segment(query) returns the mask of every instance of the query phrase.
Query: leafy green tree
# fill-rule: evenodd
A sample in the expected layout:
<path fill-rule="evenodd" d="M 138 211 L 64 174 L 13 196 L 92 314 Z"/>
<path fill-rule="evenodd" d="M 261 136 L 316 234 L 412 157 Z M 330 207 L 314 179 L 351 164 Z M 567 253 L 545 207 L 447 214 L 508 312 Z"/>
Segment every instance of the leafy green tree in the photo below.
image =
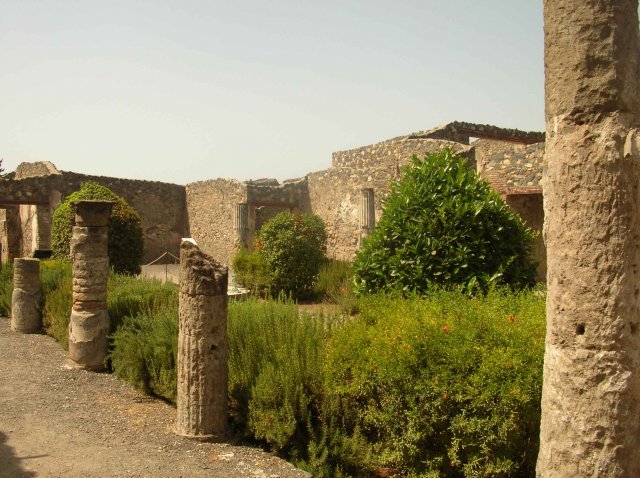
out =
<path fill-rule="evenodd" d="M 272 293 L 276 295 L 284 293 L 295 298 L 303 298 L 311 295 L 319 270 L 325 259 L 326 247 L 326 235 L 324 222 L 317 215 L 294 213 L 285 211 L 278 214 L 261 227 L 257 235 L 256 246 L 264 260 L 269 273 Z"/>
<path fill-rule="evenodd" d="M 414 156 L 399 182 L 391 184 L 390 192 L 384 203 L 384 212 L 382 218 L 357 255 L 354 264 L 355 285 L 358 292 L 397 291 L 404 293 L 425 293 L 432 285 L 453 286 L 472 291 L 478 288 L 485 289 L 493 284 L 506 284 L 516 287 L 533 285 L 535 274 L 535 264 L 530 257 L 533 234 L 490 186 L 467 167 L 465 158 L 455 157 L 450 150 L 444 150 L 421 159 Z"/>
<path fill-rule="evenodd" d="M 100 200 L 111 201 L 115 203 L 109 220 L 108 254 L 111 267 L 117 272 L 127 274 L 139 274 L 143 252 L 143 234 L 140 216 L 125 200 L 106 187 L 94 182 L 89 181 L 82 183 L 80 190 L 73 193 L 57 208 L 53 216 L 52 225 L 52 248 L 54 257 L 61 259 L 69 259 L 72 230 L 74 219 L 74 215 L 71 202 L 81 200 Z"/>

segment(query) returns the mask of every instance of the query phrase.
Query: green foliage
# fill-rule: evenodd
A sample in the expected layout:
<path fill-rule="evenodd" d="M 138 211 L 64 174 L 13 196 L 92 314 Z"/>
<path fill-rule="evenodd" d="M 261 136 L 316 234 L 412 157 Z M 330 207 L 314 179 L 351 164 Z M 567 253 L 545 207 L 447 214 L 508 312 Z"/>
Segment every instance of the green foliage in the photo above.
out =
<path fill-rule="evenodd" d="M 109 279 L 107 306 L 111 324 L 111 332 L 115 332 L 129 318 L 146 314 L 152 317 L 164 314 L 168 311 L 178 311 L 178 302 L 177 285 L 170 283 L 162 283 L 155 279 L 140 279 L 130 276 L 112 273 Z"/>
<path fill-rule="evenodd" d="M 326 245 L 326 233 L 323 221 L 317 215 L 293 213 L 284 211 L 278 214 L 262 226 L 257 236 L 256 249 L 260 251 L 269 271 L 272 293 L 276 296 L 283 294 L 298 298 L 308 297 L 311 293 L 320 268 L 325 259 Z"/>
<path fill-rule="evenodd" d="M 48 261 L 41 261 L 40 272 L 41 287 L 44 300 L 43 313 L 43 323 L 46 333 L 54 338 L 62 345 L 65 350 L 68 350 L 68 323 L 72 305 L 72 277 L 71 264 L 67 262 L 61 261 L 50 260 Z"/>
<path fill-rule="evenodd" d="M 326 303 L 338 305 L 344 314 L 352 315 L 358 311 L 357 299 L 353 290 L 352 266 L 349 262 L 331 259 L 325 262 L 321 267 L 317 280 L 314 286 L 314 293 L 315 297 L 321 299 Z"/>
<path fill-rule="evenodd" d="M 0 264 L 0 317 L 9 317 L 11 310 L 11 306 L 13 287 L 13 267 L 9 264 Z"/>
<path fill-rule="evenodd" d="M 488 184 L 467 168 L 465 159 L 453 156 L 451 150 L 444 150 L 421 160 L 414 156 L 399 182 L 391 184 L 391 190 L 384 204 L 384 215 L 357 255 L 354 265 L 356 289 L 360 292 L 399 291 L 406 295 L 414 292 L 423 293 L 433 285 L 457 286 L 470 292 L 478 288 L 485 290 L 492 285 L 503 284 L 519 287 L 533 285 L 536 267 L 530 258 L 533 233 Z"/>
<path fill-rule="evenodd" d="M 260 250 L 256 249 L 250 252 L 242 247 L 232 259 L 232 268 L 235 274 L 236 280 L 239 284 L 248 289 L 256 296 L 268 296 L 270 288 L 270 277 L 267 265 Z"/>
<path fill-rule="evenodd" d="M 58 207 L 54 213 L 52 223 L 52 246 L 54 257 L 58 259 L 68 259 L 74 216 L 71 202 L 81 200 L 103 200 L 115 202 L 109 221 L 108 254 L 111 267 L 117 272 L 125 274 L 139 274 L 143 251 L 143 235 L 141 221 L 137 212 L 122 198 L 107 188 L 94 182 L 89 181 L 83 183 L 80 190 L 73 193 Z"/>
<path fill-rule="evenodd" d="M 329 345 L 324 372 L 325 409 L 333 418 L 334 444 L 327 454 L 364 475 L 378 468 L 390 468 L 405 476 L 438 477 L 487 477 L 534 476 L 539 429 L 545 327 L 544 322 L 544 300 L 533 293 L 513 293 L 505 291 L 489 291 L 487 297 L 470 298 L 458 292 L 436 292 L 424 299 L 406 300 L 375 296 L 363 300 L 361 315 L 336 332 Z M 340 454 L 340 450 L 348 450 L 356 442 L 358 453 Z"/>
<path fill-rule="evenodd" d="M 276 450 L 295 460 L 305 459 L 307 452 L 306 447 L 310 440 L 310 433 L 314 429 L 320 400 L 322 396 L 322 376 L 321 372 L 326 336 L 324 321 L 317 317 L 298 314 L 295 304 L 279 302 L 259 302 L 250 300 L 240 303 L 230 302 L 229 317 L 229 348 L 230 394 L 235 425 L 242 433 L 263 440 Z"/>
<path fill-rule="evenodd" d="M 116 375 L 144 391 L 166 399 L 174 403 L 176 399 L 177 383 L 176 369 L 177 359 L 178 315 L 176 309 L 167 309 L 157 314 L 143 313 L 125 319 L 122 326 L 113 334 L 113 345 L 110 357 L 113 370 Z"/>
<path fill-rule="evenodd" d="M 249 300 L 229 303 L 229 396 L 234 427 L 244 436 L 259 440 L 319 477 L 370 476 L 384 468 L 408 477 L 533 477 L 538 443 L 544 343 L 544 294 L 538 290 L 519 292 L 491 289 L 484 296 L 473 297 L 461 292 L 433 290 L 423 298 L 400 299 L 377 295 L 359 299 L 359 316 L 340 320 L 300 314 L 291 302 Z M 109 285 L 109 311 L 116 326 L 111 347 L 111 361 L 114 373 L 146 391 L 174 402 L 175 396 L 178 323 L 177 290 L 173 285 L 112 275 Z M 71 287 L 69 264 L 45 261 L 40 269 L 46 309 L 66 310 L 56 321 L 65 338 Z M 53 308 L 51 296 L 67 298 Z"/>

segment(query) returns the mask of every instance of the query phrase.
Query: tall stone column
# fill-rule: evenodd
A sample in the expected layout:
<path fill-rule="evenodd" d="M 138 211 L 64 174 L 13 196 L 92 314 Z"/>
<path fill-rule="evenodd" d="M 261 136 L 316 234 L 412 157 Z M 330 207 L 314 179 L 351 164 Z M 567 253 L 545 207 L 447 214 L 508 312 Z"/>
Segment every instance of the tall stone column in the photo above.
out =
<path fill-rule="evenodd" d="M 11 318 L 11 330 L 24 333 L 37 333 L 41 331 L 42 327 L 42 317 L 39 309 L 41 297 L 39 272 L 40 268 L 39 260 L 30 258 L 14 258 L 13 279 L 14 288 L 12 295 Z"/>
<path fill-rule="evenodd" d="M 71 248 L 73 282 L 72 307 L 69 323 L 69 356 L 79 367 L 94 370 L 103 370 L 107 349 L 107 337 L 109 333 L 110 325 L 107 309 L 107 285 L 109 273 L 108 250 L 108 220 L 114 203 L 103 201 L 78 201 L 73 204 L 75 215 L 75 225 L 72 231 Z"/>
<path fill-rule="evenodd" d="M 227 342 L 227 295 L 228 271 L 211 257 L 201 252 L 193 240 L 183 240 L 180 251 L 179 336 L 178 342 L 177 413 L 176 433 L 185 436 L 202 438 L 221 437 L 225 434 L 227 422 L 228 361 Z"/>
<path fill-rule="evenodd" d="M 238 249 L 242 248 L 249 249 L 249 205 L 246 203 L 238 203 L 235 207 L 234 223 L 233 224 L 235 236 L 235 247 Z"/>
<path fill-rule="evenodd" d="M 546 176 L 544 180 L 545 234 L 548 250 L 547 330 L 542 405 L 541 443 L 537 466 L 538 477 L 640 477 L 640 163 L 637 129 L 640 125 L 640 49 L 637 0 L 545 0 Z"/>
<path fill-rule="evenodd" d="M 373 188 L 365 188 L 361 190 L 360 223 L 361 239 L 363 239 L 369 235 L 375 226 L 375 215 L 374 192 Z"/>

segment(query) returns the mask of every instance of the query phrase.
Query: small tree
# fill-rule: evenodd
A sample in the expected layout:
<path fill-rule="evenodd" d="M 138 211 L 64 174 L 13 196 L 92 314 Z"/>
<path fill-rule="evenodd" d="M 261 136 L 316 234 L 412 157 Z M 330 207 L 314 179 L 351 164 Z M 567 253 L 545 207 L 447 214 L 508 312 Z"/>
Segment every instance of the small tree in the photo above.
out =
<path fill-rule="evenodd" d="M 303 298 L 309 296 L 312 292 L 320 267 L 325 259 L 326 247 L 326 235 L 324 222 L 317 215 L 286 212 L 281 212 L 263 225 L 257 235 L 256 247 L 260 252 L 266 264 L 270 277 L 270 282 L 273 294 L 285 293 L 290 294 L 295 298 Z"/>
<path fill-rule="evenodd" d="M 466 167 L 466 159 L 454 156 L 448 149 L 419 160 L 415 155 L 400 181 L 392 184 L 389 196 L 385 199 L 383 216 L 371 235 L 366 239 L 354 262 L 355 287 L 358 292 L 393 291 L 424 293 L 431 285 L 458 286 L 471 291 L 478 287 L 485 289 L 492 284 L 507 284 L 518 287 L 534 283 L 535 266 L 530 257 L 533 233 L 488 184 Z"/>
<path fill-rule="evenodd" d="M 52 225 L 52 247 L 54 257 L 61 259 L 69 259 L 70 249 L 70 243 L 74 218 L 71 202 L 81 200 L 100 200 L 111 201 L 115 203 L 109 220 L 108 252 L 110 265 L 116 272 L 128 274 L 139 274 L 143 251 L 143 234 L 140 216 L 123 198 L 117 195 L 107 188 L 94 182 L 89 181 L 82 183 L 80 190 L 73 193 L 57 208 L 53 216 Z"/>

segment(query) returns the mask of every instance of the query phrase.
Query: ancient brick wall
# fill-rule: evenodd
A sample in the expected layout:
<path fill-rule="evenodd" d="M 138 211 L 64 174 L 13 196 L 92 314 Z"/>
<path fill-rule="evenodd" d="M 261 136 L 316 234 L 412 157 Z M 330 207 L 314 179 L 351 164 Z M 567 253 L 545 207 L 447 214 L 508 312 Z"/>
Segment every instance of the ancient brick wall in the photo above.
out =
<path fill-rule="evenodd" d="M 239 181 L 226 179 L 216 179 L 191 183 L 186 186 L 186 200 L 190 230 L 190 236 L 194 238 L 201 250 L 213 257 L 224 265 L 229 265 L 235 252 L 235 241 L 234 222 L 235 208 L 237 204 L 247 202 L 247 190 L 246 185 Z"/>

